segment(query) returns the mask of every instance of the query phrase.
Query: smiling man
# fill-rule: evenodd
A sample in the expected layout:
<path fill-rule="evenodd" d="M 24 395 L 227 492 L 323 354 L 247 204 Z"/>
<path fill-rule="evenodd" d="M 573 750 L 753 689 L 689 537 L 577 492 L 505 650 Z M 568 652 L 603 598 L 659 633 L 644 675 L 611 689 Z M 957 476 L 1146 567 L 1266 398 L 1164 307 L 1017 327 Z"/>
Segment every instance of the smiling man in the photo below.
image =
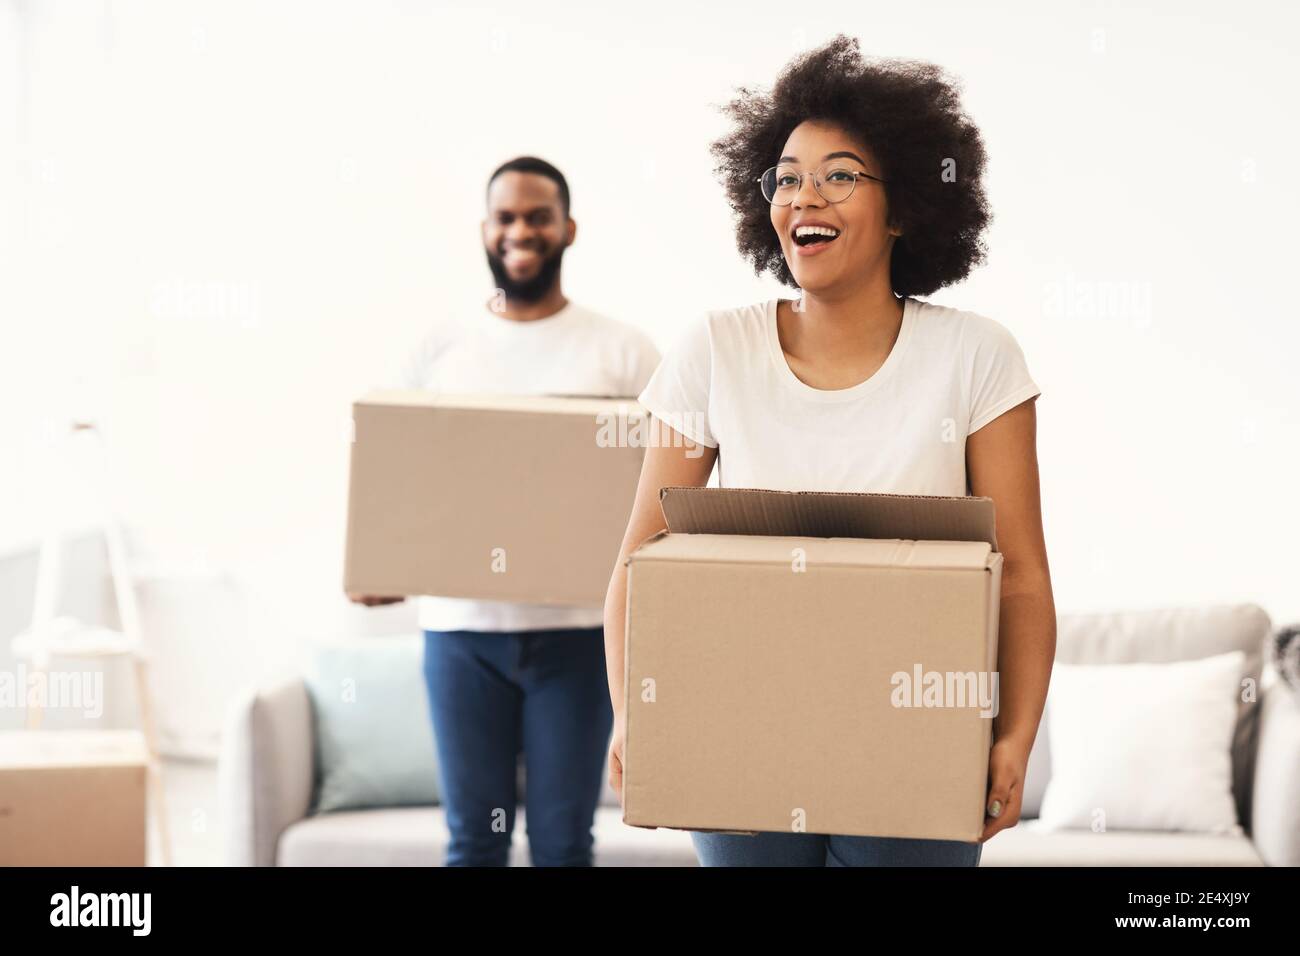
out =
<path fill-rule="evenodd" d="M 613 719 L 607 690 L 601 607 L 572 608 L 425 596 L 420 600 L 419 621 L 425 637 L 424 668 L 437 745 L 444 804 L 450 835 L 447 865 L 506 865 L 516 811 L 516 766 L 522 751 L 526 775 L 526 816 L 531 857 L 534 865 L 591 865 L 592 826 Z M 566 179 L 553 165 L 532 156 L 505 162 L 489 179 L 482 241 L 497 290 L 476 309 L 438 324 L 408 359 L 400 376 L 402 386 L 460 393 L 637 396 L 649 380 L 660 358 L 649 337 L 632 327 L 582 308 L 565 298 L 560 279 L 562 257 L 577 235 Z M 382 604 L 401 599 L 353 596 L 359 603 Z"/>

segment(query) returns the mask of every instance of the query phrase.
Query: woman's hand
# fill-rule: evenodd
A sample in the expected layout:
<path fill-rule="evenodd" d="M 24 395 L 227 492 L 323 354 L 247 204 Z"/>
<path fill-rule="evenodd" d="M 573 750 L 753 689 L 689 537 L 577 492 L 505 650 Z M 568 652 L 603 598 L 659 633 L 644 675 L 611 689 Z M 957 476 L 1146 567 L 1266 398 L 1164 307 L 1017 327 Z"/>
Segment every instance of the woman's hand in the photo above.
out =
<path fill-rule="evenodd" d="M 1005 738 L 994 743 L 990 751 L 989 768 L 989 789 L 986 801 L 986 825 L 979 842 L 984 843 L 999 831 L 1014 826 L 1020 819 L 1024 782 L 1032 741 L 1027 745 L 1017 738 Z"/>

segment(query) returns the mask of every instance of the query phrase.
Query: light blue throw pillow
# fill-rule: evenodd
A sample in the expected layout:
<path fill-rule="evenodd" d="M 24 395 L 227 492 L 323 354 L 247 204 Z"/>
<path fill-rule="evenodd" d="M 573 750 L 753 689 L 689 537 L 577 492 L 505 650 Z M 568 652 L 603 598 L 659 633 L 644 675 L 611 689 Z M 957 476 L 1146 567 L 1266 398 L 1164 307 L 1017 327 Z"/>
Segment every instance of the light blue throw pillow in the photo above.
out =
<path fill-rule="evenodd" d="M 440 799 L 435 746 L 423 673 L 422 636 L 368 638 L 321 645 L 312 651 L 306 682 L 314 712 L 317 775 L 313 809 L 318 812 L 391 806 L 435 804 Z"/>

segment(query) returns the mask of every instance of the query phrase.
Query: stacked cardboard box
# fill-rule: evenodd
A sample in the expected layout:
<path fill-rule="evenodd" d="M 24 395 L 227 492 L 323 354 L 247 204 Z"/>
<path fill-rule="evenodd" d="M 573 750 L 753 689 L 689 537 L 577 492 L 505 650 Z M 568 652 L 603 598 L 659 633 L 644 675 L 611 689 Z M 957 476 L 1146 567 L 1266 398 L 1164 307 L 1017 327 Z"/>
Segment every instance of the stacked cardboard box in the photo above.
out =
<path fill-rule="evenodd" d="M 143 736 L 136 731 L 0 731 L 0 866 L 143 866 L 145 862 L 145 794 L 148 757 Z"/>

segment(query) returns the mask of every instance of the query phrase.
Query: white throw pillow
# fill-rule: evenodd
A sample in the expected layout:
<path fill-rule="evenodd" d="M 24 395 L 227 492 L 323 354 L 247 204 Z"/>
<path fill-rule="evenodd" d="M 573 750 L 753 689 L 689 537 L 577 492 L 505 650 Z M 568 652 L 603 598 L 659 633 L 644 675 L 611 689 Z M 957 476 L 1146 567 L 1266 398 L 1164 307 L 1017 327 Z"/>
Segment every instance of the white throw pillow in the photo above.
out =
<path fill-rule="evenodd" d="M 1051 773 L 1040 808 L 1040 825 L 1047 829 L 1190 831 L 1215 834 L 1240 834 L 1232 791 L 1231 747 L 1246 656 L 1240 650 L 1220 655 L 1178 662 L 1078 666 L 1054 664 L 1049 692 Z"/>

